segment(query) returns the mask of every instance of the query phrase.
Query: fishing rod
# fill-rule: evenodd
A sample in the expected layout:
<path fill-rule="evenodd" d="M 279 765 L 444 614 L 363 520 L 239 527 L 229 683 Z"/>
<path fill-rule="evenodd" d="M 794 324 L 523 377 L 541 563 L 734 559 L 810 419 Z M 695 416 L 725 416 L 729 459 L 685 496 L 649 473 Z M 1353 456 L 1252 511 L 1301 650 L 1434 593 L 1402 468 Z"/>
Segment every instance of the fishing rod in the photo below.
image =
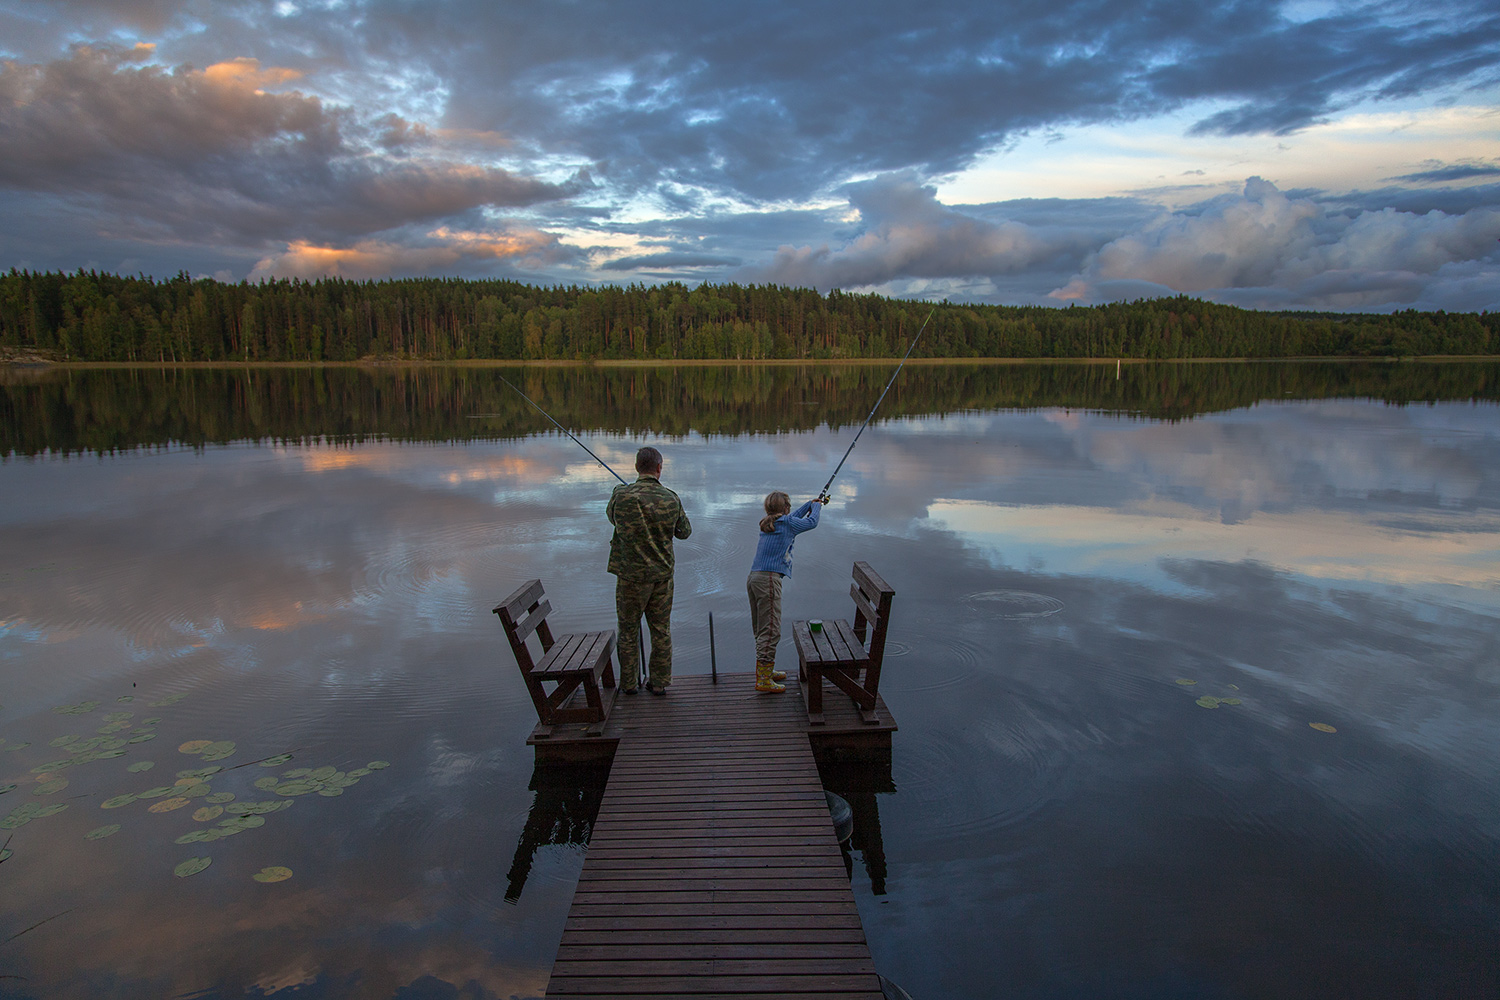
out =
<path fill-rule="evenodd" d="M 900 363 L 883 390 L 863 424 L 828 480 L 818 495 L 821 499 L 829 496 L 828 490 L 863 432 L 873 418 L 881 403 L 897 378 L 935 311 L 934 306 L 910 344 Z"/>
<path fill-rule="evenodd" d="M 516 392 L 561 431 L 582 448 L 617 479 L 622 484 L 628 485 L 625 480 L 569 431 L 564 427 L 519 388 L 497 372 L 497 377 Z"/>

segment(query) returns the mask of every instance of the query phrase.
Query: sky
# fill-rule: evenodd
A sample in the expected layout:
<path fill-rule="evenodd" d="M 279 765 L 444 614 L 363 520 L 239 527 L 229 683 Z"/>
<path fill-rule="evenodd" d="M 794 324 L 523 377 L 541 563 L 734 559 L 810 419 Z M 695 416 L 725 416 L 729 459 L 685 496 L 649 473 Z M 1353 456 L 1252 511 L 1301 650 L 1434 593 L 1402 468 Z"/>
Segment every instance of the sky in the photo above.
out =
<path fill-rule="evenodd" d="M 1257 309 L 1500 310 L 1500 10 L 1489 0 L 1402 2 L 1115 0 L 908 3 L 525 0 L 0 0 L 0 267 L 219 278 L 460 276 L 549 284 L 768 283 L 957 302 L 1068 305 L 1184 294 Z"/>

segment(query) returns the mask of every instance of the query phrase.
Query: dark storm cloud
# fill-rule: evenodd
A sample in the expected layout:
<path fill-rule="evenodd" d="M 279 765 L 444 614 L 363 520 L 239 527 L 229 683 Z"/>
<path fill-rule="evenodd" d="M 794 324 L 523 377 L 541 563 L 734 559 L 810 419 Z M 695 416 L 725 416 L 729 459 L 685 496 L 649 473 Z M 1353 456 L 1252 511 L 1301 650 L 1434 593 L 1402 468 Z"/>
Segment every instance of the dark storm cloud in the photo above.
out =
<path fill-rule="evenodd" d="M 494 167 L 440 159 L 401 159 L 369 156 L 362 124 L 349 112 L 299 92 L 271 93 L 262 88 L 288 84 L 299 76 L 294 70 L 262 67 L 256 60 L 241 57 L 198 70 L 184 66 L 171 71 L 143 63 L 154 54 L 149 46 L 80 46 L 64 58 L 40 66 L 7 61 L 0 70 L 0 131 L 8 154 L 0 162 L 0 186 L 71 196 L 98 211 L 105 228 L 139 228 L 164 240 L 190 238 L 254 245 L 267 241 L 346 239 L 407 224 L 448 218 L 485 206 L 521 206 L 562 196 L 565 190 Z"/>
<path fill-rule="evenodd" d="M 676 252 L 641 255 L 618 258 L 601 265 L 601 270 L 612 271 L 624 271 L 642 269 L 721 267 L 736 266 L 742 263 L 738 258 Z"/>
<path fill-rule="evenodd" d="M 1211 5 L 1145 0 L 1122 5 L 1025 3 L 1004 6 L 925 8 L 893 3 L 786 8 L 757 5 L 736 9 L 663 1 L 649 8 L 583 1 L 556 8 L 553 16 L 495 4 L 450 4 L 428 17 L 429 5 L 383 4 L 366 7 L 372 52 L 391 62 L 442 53 L 454 89 L 448 111 L 455 124 L 526 134 L 579 150 L 616 182 L 640 187 L 661 181 L 732 189 L 752 198 L 794 197 L 853 175 L 914 167 L 936 174 L 961 167 L 1006 137 L 1047 124 L 1128 120 L 1208 99 L 1234 103 L 1199 124 L 1205 132 L 1290 131 L 1318 120 L 1358 96 L 1404 94 L 1459 81 L 1493 77 L 1500 54 L 1500 17 L 1480 3 L 1446 4 L 1443 18 L 1411 15 L 1385 4 L 1299 24 L 1285 20 L 1268 2 Z"/>
<path fill-rule="evenodd" d="M 1500 165 L 1492 164 L 1451 164 L 1453 165 L 1436 166 L 1428 170 L 1397 176 L 1393 180 L 1421 183 L 1442 182 L 1500 175 Z"/>

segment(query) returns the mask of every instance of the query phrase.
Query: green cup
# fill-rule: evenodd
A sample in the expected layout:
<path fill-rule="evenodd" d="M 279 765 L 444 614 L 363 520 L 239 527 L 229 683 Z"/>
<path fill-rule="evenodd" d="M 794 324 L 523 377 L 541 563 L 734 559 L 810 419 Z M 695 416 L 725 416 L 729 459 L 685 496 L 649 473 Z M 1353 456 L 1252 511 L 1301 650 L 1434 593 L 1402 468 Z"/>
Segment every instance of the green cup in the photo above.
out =
<path fill-rule="evenodd" d="M 823 622 L 820 620 L 811 620 L 808 622 L 809 630 L 812 634 L 817 634 L 821 632 L 823 627 Z"/>

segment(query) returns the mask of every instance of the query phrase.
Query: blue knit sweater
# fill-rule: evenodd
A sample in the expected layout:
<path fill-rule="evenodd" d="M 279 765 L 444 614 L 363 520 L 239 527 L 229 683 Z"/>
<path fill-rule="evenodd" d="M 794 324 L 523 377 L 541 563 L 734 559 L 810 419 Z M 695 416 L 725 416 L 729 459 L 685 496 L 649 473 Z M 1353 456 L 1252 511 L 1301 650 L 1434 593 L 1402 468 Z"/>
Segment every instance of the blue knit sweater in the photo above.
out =
<path fill-rule="evenodd" d="M 790 574 L 792 567 L 792 549 L 796 535 L 815 528 L 818 523 L 822 505 L 815 501 L 809 501 L 794 512 L 777 518 L 772 533 L 760 532 L 755 556 L 750 572 L 769 571 L 785 575 Z"/>

